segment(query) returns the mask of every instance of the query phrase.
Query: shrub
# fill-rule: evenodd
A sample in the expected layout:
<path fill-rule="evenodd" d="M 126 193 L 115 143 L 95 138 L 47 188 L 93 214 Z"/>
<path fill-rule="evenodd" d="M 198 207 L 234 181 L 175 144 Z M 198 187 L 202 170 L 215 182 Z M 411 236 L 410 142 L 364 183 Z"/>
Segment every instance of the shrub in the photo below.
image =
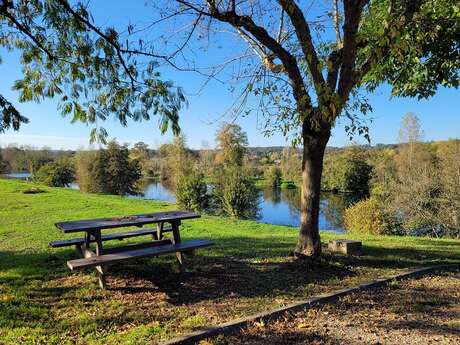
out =
<path fill-rule="evenodd" d="M 71 163 L 67 160 L 57 161 L 48 163 L 42 166 L 34 175 L 34 180 L 49 186 L 60 187 L 65 187 L 69 185 L 74 179 L 74 169 Z"/>
<path fill-rule="evenodd" d="M 194 172 L 186 176 L 181 177 L 177 182 L 176 187 L 176 196 L 177 202 L 179 207 L 187 209 L 187 210 L 200 211 L 206 208 L 208 202 L 207 187 L 202 174 L 197 172 Z"/>
<path fill-rule="evenodd" d="M 345 210 L 344 217 L 344 223 L 345 227 L 349 232 L 353 233 L 372 234 L 376 235 L 385 234 L 394 234 L 398 233 L 398 227 L 395 220 L 384 211 L 382 206 L 376 198 L 372 197 L 360 201 L 349 207 Z"/>
<path fill-rule="evenodd" d="M 267 186 L 274 187 L 279 187 L 281 186 L 282 178 L 282 172 L 280 168 L 276 166 L 274 166 L 265 171 L 265 175 Z"/>
<path fill-rule="evenodd" d="M 231 217 L 238 218 L 250 218 L 255 216 L 258 211 L 258 194 L 254 182 L 246 171 L 239 167 L 229 167 L 231 168 L 219 169 L 214 179 L 213 190 L 213 197 L 215 204 L 214 206 L 221 212 Z"/>

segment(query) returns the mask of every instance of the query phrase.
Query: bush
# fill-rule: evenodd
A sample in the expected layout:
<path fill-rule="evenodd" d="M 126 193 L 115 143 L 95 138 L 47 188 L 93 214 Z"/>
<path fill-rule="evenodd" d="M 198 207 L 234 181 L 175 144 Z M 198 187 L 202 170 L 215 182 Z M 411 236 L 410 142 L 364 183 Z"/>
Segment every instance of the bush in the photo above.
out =
<path fill-rule="evenodd" d="M 230 167 L 232 168 L 219 169 L 214 179 L 215 181 L 213 185 L 213 199 L 218 210 L 228 216 L 236 218 L 250 218 L 255 216 L 258 211 L 258 194 L 254 182 L 246 171 L 239 167 Z"/>
<path fill-rule="evenodd" d="M 65 187 L 69 185 L 74 179 L 74 169 L 72 165 L 68 160 L 62 160 L 48 163 L 42 166 L 34 175 L 34 180 L 49 186 L 60 187 Z"/>
<path fill-rule="evenodd" d="M 276 166 L 274 166 L 265 171 L 265 175 L 267 186 L 274 187 L 279 187 L 281 186 L 282 178 L 282 173 L 281 169 Z"/>
<path fill-rule="evenodd" d="M 382 206 L 376 198 L 371 197 L 367 199 L 362 200 L 347 208 L 344 214 L 344 223 L 345 227 L 349 232 L 353 233 L 372 234 L 376 235 L 385 234 L 397 234 L 398 232 L 399 226 L 397 226 L 396 221 L 384 211 Z"/>
<path fill-rule="evenodd" d="M 176 197 L 179 208 L 184 208 L 188 210 L 199 211 L 205 209 L 208 203 L 207 186 L 204 180 L 204 176 L 199 173 L 195 172 L 193 173 L 182 177 L 177 181 L 176 190 Z"/>

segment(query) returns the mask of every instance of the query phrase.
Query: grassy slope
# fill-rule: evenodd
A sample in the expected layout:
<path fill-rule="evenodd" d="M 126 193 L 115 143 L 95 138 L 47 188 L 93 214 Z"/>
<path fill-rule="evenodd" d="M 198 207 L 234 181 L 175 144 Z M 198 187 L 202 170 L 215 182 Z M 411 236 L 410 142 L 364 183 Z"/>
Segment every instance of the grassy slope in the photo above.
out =
<path fill-rule="evenodd" d="M 198 251 L 196 256 L 189 261 L 188 272 L 182 276 L 177 272 L 173 255 L 114 267 L 107 283 L 112 289 L 104 291 L 97 289 L 94 274 L 86 272 L 72 273 L 66 269 L 65 261 L 73 257 L 73 249 L 48 249 L 47 242 L 65 237 L 52 226 L 56 221 L 151 212 L 174 208 L 168 203 L 84 194 L 73 190 L 43 187 L 48 193 L 23 195 L 22 191 L 31 187 L 30 183 L 0 179 L 0 343 L 62 343 L 67 342 L 86 343 L 151 343 L 210 324 L 217 323 L 280 305 L 318 293 L 355 284 L 413 266 L 460 261 L 460 241 L 402 237 L 352 237 L 362 239 L 366 255 L 358 258 L 350 258 L 326 253 L 321 262 L 313 266 L 294 260 L 288 256 L 296 241 L 296 229 L 209 216 L 183 223 L 182 238 L 209 238 L 216 241 L 216 246 Z M 324 242 L 338 236 L 323 232 L 322 237 Z"/>

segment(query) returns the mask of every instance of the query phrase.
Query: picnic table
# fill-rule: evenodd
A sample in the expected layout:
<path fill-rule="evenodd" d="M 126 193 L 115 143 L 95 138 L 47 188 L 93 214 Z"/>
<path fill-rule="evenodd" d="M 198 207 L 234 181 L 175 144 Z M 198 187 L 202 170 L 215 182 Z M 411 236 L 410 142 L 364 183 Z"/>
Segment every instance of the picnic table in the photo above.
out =
<path fill-rule="evenodd" d="M 100 287 L 106 289 L 105 269 L 108 265 L 135 259 L 159 256 L 164 254 L 175 253 L 181 270 L 184 271 L 184 262 L 183 253 L 192 251 L 196 249 L 213 245 L 213 241 L 205 240 L 199 240 L 181 241 L 180 226 L 182 220 L 200 218 L 200 214 L 187 211 L 176 210 L 163 212 L 104 218 L 59 222 L 54 225 L 64 233 L 75 233 L 80 232 L 84 233 L 84 237 L 56 241 L 50 242 L 50 246 L 54 248 L 70 246 L 75 246 L 77 253 L 81 258 L 67 261 L 68 267 L 72 270 L 94 267 L 96 270 Z M 114 240 L 120 240 L 139 236 L 149 236 L 150 240 L 137 243 L 131 243 L 120 246 L 104 248 L 104 242 Z M 131 230 L 115 233 L 102 234 L 103 231 L 116 228 L 125 228 L 135 226 L 141 229 Z M 155 228 L 143 228 L 146 225 L 156 224 Z M 165 233 L 172 233 L 172 237 L 166 237 Z"/>

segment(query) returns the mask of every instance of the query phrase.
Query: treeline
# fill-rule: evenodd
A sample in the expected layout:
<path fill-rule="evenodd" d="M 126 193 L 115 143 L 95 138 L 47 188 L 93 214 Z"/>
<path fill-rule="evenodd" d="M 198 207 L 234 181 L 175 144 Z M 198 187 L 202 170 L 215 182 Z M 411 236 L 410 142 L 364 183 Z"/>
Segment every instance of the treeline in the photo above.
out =
<path fill-rule="evenodd" d="M 246 135 L 237 124 L 223 124 L 216 133 L 214 149 L 191 150 L 187 146 L 186 140 L 182 135 L 152 151 L 144 142 L 137 143 L 130 149 L 113 141 L 105 148 L 97 151 L 65 152 L 46 150 L 32 150 L 10 147 L 0 150 L 0 170 L 30 171 L 35 179 L 43 183 L 55 186 L 65 186 L 75 181 L 83 192 L 106 193 L 122 195 L 139 193 L 140 182 L 144 179 L 157 179 L 168 185 L 175 192 L 177 201 L 180 207 L 243 218 L 254 217 L 257 213 L 258 200 L 256 186 L 273 189 L 298 187 L 301 177 L 301 151 L 297 148 L 249 148 Z M 424 143 L 420 122 L 414 114 L 407 114 L 403 119 L 400 132 L 400 145 L 359 146 L 355 145 L 341 149 L 329 148 L 326 153 L 322 182 L 323 191 L 346 193 L 348 200 L 353 200 L 354 204 L 345 210 L 344 219 L 345 226 L 349 231 L 376 234 L 398 234 L 460 237 L 460 139 Z M 295 197 L 300 197 L 299 193 L 294 193 Z"/>

